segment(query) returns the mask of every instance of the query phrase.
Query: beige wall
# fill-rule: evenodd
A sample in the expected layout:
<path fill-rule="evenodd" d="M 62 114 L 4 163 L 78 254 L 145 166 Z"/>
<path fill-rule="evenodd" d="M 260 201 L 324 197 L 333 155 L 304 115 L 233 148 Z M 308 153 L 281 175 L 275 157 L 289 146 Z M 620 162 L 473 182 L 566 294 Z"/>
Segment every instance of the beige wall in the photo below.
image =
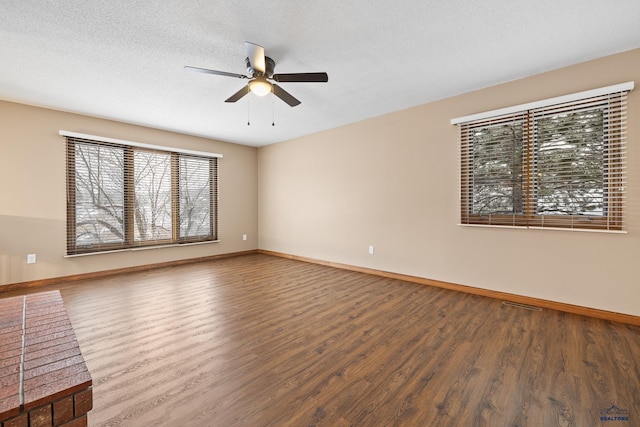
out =
<path fill-rule="evenodd" d="M 640 87 L 629 95 L 627 234 L 614 234 L 545 230 L 473 228 L 459 226 L 457 129 L 449 123 L 451 118 L 628 81 L 640 82 L 640 49 L 485 89 L 259 149 L 259 246 L 263 249 L 399 273 L 640 316 Z M 375 245 L 375 255 L 367 255 L 368 245 Z"/>
<path fill-rule="evenodd" d="M 640 87 L 629 96 L 628 172 L 627 235 L 561 231 L 467 228 L 458 226 L 458 160 L 456 127 L 449 125 L 450 118 L 627 81 L 640 82 L 640 49 L 632 51 L 439 101 L 298 139 L 258 149 L 78 115 L 0 101 L 0 285 L 261 248 L 293 254 L 630 314 L 640 316 L 640 282 L 636 266 L 640 255 Z M 220 243 L 183 247 L 65 258 L 65 176 L 64 139 L 57 134 L 59 129 L 148 143 L 221 153 L 220 176 Z M 26 254 L 37 253 L 37 264 L 26 265 Z M 368 245 L 375 245 L 375 256 L 367 255 Z M 250 237 L 246 242 L 240 238 L 244 232 Z"/>
<path fill-rule="evenodd" d="M 0 101 L 0 285 L 191 258 L 256 249 L 258 245 L 257 214 L 257 148 L 216 141 L 24 105 Z M 220 243 L 65 258 L 66 225 L 65 141 L 58 133 L 59 129 L 133 141 L 223 154 L 219 168 L 219 190 L 220 204 L 219 219 Z M 27 253 L 37 254 L 37 264 L 26 264 Z M 248 241 L 242 241 L 242 234 L 248 234 Z"/>

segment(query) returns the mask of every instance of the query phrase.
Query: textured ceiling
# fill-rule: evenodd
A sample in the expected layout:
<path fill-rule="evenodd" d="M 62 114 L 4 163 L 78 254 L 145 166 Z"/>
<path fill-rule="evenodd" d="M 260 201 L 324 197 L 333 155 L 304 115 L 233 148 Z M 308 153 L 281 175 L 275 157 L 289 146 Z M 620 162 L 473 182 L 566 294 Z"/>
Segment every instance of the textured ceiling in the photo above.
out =
<path fill-rule="evenodd" d="M 131 1 L 115 0 L 0 0 L 0 99 L 73 112 L 259 147 L 541 72 L 640 47 L 640 0 L 441 0 L 311 1 L 163 0 Z M 250 94 L 233 105 L 223 101 L 242 87 L 246 80 L 184 71 L 186 65 L 245 74 L 245 40 L 265 46 L 266 54 L 276 61 L 276 73 L 326 71 L 329 83 L 281 83 L 282 87 L 303 102 L 294 109 L 271 95 L 262 99 Z"/>

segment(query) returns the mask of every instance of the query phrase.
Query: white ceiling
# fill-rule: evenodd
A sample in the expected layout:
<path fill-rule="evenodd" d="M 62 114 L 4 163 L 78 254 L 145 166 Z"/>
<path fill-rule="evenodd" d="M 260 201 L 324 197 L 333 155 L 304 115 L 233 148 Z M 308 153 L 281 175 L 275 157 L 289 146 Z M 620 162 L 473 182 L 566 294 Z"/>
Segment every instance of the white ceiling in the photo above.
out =
<path fill-rule="evenodd" d="M 298 1 L 212 0 L 0 0 L 0 99 L 51 108 L 259 147 L 417 105 L 618 52 L 640 47 L 640 0 L 357 0 Z M 245 74 L 245 40 L 265 46 L 266 54 L 276 61 L 276 73 L 326 71 L 329 83 L 280 83 L 282 87 L 303 102 L 293 109 L 272 95 L 262 98 L 250 94 L 233 105 L 223 101 L 246 84 L 246 80 L 184 71 L 186 65 Z"/>

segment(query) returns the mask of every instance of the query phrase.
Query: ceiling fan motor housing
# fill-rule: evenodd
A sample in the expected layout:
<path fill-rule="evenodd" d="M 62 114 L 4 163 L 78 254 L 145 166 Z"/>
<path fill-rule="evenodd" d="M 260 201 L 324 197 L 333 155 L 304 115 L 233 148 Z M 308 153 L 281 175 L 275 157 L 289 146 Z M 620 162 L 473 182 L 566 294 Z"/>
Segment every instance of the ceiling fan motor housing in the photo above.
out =
<path fill-rule="evenodd" d="M 250 59 L 248 58 L 245 59 L 245 63 L 247 68 L 247 73 L 250 78 L 262 76 L 269 78 L 273 77 L 275 66 L 275 61 L 270 58 L 265 56 L 265 61 L 266 69 L 264 74 L 257 71 L 252 68 L 250 63 Z"/>

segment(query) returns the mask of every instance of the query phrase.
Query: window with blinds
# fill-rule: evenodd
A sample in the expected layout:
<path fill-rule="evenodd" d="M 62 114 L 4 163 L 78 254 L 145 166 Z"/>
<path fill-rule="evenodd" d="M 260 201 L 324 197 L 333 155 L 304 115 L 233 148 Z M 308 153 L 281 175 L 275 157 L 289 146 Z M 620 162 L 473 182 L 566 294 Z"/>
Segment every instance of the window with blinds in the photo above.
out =
<path fill-rule="evenodd" d="M 72 255 L 162 245 L 204 242 L 217 240 L 217 172 L 219 155 L 168 149 L 161 147 L 104 138 L 92 139 L 61 130 L 67 141 L 67 254 Z"/>
<path fill-rule="evenodd" d="M 626 151 L 625 147 L 627 94 L 633 87 L 633 82 L 451 120 L 453 124 L 459 124 L 461 224 L 620 231 L 624 229 Z"/>

